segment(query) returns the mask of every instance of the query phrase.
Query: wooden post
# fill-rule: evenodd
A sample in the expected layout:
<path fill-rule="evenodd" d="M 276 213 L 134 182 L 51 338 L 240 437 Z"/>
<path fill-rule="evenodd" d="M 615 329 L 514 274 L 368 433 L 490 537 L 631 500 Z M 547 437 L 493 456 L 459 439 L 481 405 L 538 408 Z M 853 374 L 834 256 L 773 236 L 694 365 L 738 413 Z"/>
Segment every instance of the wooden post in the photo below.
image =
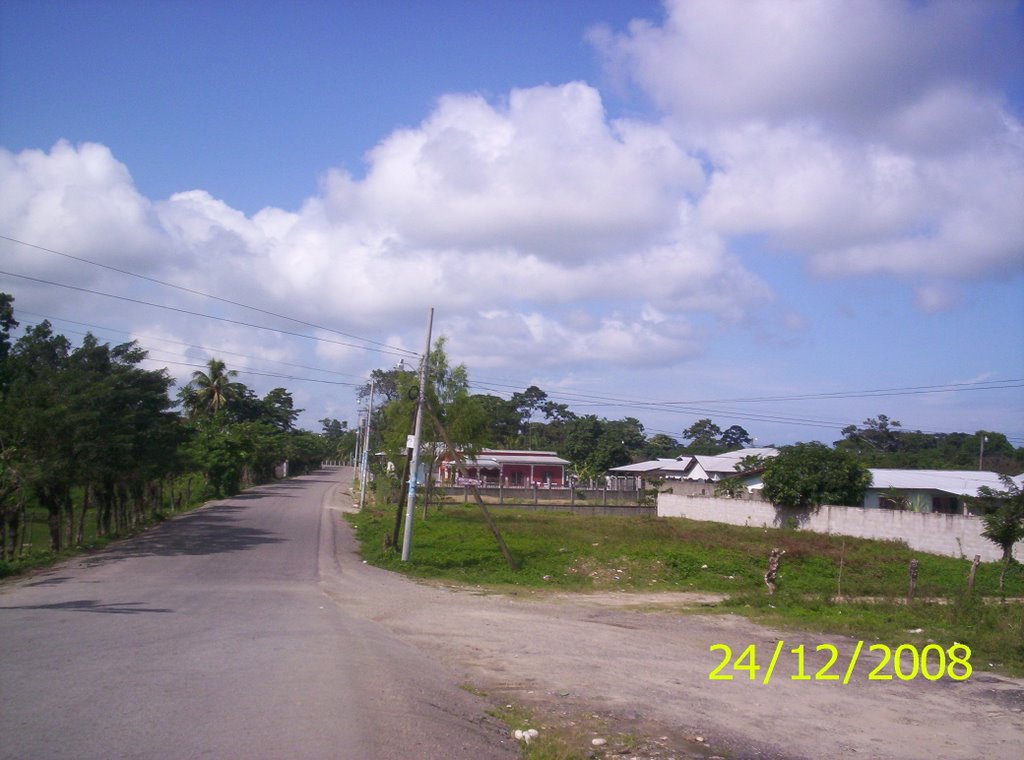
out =
<path fill-rule="evenodd" d="M 777 588 L 777 582 L 779 569 L 781 560 L 781 556 L 786 552 L 776 547 L 771 550 L 767 571 L 764 578 L 769 590 L 769 595 L 774 595 Z"/>
<path fill-rule="evenodd" d="M 981 558 L 980 555 L 975 555 L 971 567 L 968 580 L 968 589 L 969 593 L 972 593 L 974 589 L 976 572 L 980 563 Z"/>
<path fill-rule="evenodd" d="M 912 559 L 909 565 L 910 583 L 908 593 L 908 602 L 912 601 L 915 598 L 917 582 L 919 563 L 917 559 Z"/>
<path fill-rule="evenodd" d="M 841 555 L 837 583 L 837 601 L 842 600 L 841 585 L 841 581 L 845 558 L 845 537 L 842 542 Z"/>

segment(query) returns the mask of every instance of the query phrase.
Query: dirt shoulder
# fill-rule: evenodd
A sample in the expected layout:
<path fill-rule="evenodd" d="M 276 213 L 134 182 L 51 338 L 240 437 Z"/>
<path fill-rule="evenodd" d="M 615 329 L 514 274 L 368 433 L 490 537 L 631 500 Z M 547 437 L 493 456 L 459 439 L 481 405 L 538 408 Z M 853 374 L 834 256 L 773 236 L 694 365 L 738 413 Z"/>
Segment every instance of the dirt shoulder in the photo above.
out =
<path fill-rule="evenodd" d="M 701 613 L 701 606 L 714 601 L 714 596 L 691 594 L 496 594 L 415 582 L 362 563 L 351 530 L 340 516 L 351 502 L 340 489 L 324 514 L 330 528 L 332 560 L 320 562 L 324 590 L 339 603 L 446 661 L 478 689 L 516 701 L 563 725 L 573 723 L 596 736 L 620 733 L 633 735 L 632 757 L 822 758 L 828 757 L 960 759 L 1017 757 L 1024 742 L 1024 681 L 979 672 L 963 683 L 949 680 L 871 681 L 867 675 L 882 659 L 865 644 L 850 682 L 792 679 L 798 668 L 792 647 L 806 645 L 805 673 L 813 675 L 827 663 L 826 654 L 813 651 L 818 644 L 834 644 L 840 655 L 831 672 L 843 675 L 858 642 L 850 638 L 785 632 L 757 625 L 739 616 Z M 748 645 L 756 645 L 762 669 L 753 683 L 741 672 L 731 681 L 711 681 L 708 674 L 722 661 L 722 654 L 709 648 L 725 643 L 737 657 Z M 786 643 L 768 686 L 761 682 L 778 640 Z"/>

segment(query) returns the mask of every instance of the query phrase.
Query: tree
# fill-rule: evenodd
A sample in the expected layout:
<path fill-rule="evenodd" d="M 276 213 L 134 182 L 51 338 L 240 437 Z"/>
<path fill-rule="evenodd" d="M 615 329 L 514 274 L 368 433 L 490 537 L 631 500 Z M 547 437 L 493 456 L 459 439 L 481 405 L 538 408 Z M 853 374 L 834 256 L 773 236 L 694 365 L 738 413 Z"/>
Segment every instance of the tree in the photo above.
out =
<path fill-rule="evenodd" d="M 973 504 L 981 509 L 984 526 L 981 534 L 1002 549 L 1004 566 L 1000 576 L 1000 589 L 1002 589 L 1007 571 L 1014 561 L 1013 546 L 1024 538 L 1024 493 L 1011 477 L 1003 476 L 1002 480 L 1004 487 L 1001 491 L 986 486 L 979 489 L 979 496 L 972 500 Z"/>
<path fill-rule="evenodd" d="M 826 504 L 854 506 L 862 504 L 865 492 L 872 482 L 870 472 L 848 453 L 832 449 L 817 442 L 782 447 L 778 456 L 769 459 L 764 463 L 763 492 L 764 497 L 779 506 L 802 509 L 810 509 Z"/>
<path fill-rule="evenodd" d="M 302 410 L 294 408 L 292 394 L 283 387 L 273 388 L 262 400 L 263 416 L 265 420 L 281 431 L 288 432 L 294 430 L 294 424 Z"/>
<path fill-rule="evenodd" d="M 690 442 L 686 448 L 687 452 L 693 454 L 713 455 L 742 448 L 752 443 L 753 439 L 745 429 L 738 425 L 732 425 L 724 431 L 709 418 L 701 418 L 683 432 L 682 437 Z"/>
<path fill-rule="evenodd" d="M 719 440 L 722 446 L 725 451 L 730 451 L 746 447 L 753 443 L 753 439 L 745 429 L 738 425 L 732 425 L 723 432 Z"/>
<path fill-rule="evenodd" d="M 900 440 L 901 432 L 897 429 L 903 426 L 899 421 L 891 420 L 886 414 L 881 414 L 876 418 L 865 419 L 861 428 L 854 425 L 845 426 L 841 431 L 846 440 L 846 448 L 858 454 L 870 454 L 874 452 L 885 453 L 894 453 L 900 448 Z"/>
<path fill-rule="evenodd" d="M 686 448 L 690 453 L 709 455 L 719 453 L 723 450 L 721 441 L 722 429 L 709 418 L 702 418 L 683 431 L 682 435 L 683 439 L 689 441 Z"/>
<path fill-rule="evenodd" d="M 200 370 L 195 371 L 189 384 L 183 388 L 180 397 L 191 419 L 201 415 L 215 416 L 229 404 L 244 397 L 245 386 L 233 380 L 239 373 L 234 370 L 227 370 L 226 365 L 222 360 L 211 358 L 207 364 L 207 373 Z"/>
<path fill-rule="evenodd" d="M 14 299 L 10 294 L 0 292 L 0 392 L 2 392 L 5 374 L 3 369 L 11 348 L 10 333 L 20 325 L 14 317 L 13 305 Z"/>
<path fill-rule="evenodd" d="M 414 369 L 407 369 L 403 359 L 398 366 L 387 370 L 379 369 L 372 370 L 370 374 L 371 380 L 360 386 L 357 392 L 357 399 L 364 404 L 370 395 L 371 385 L 378 404 L 382 406 L 389 402 L 396 400 L 400 395 L 408 380 L 416 376 Z"/>
<path fill-rule="evenodd" d="M 535 385 L 531 385 L 525 391 L 512 393 L 510 402 L 519 414 L 521 443 L 529 448 L 533 448 L 530 442 L 531 421 L 536 412 L 542 409 L 547 401 L 547 394 Z"/>
<path fill-rule="evenodd" d="M 164 371 L 147 371 L 136 366 L 147 355 L 132 342 L 112 347 L 87 334 L 81 346 L 72 351 L 66 337 L 54 335 L 47 321 L 29 330 L 13 347 L 5 364 L 9 377 L 8 391 L 0 404 L 0 438 L 9 457 L 4 466 L 14 469 L 22 489 L 47 511 L 52 549 L 82 541 L 85 513 L 95 504 L 101 533 L 134 526 L 154 499 L 148 497 L 149 486 L 175 467 L 181 426 L 168 393 L 172 381 Z"/>
<path fill-rule="evenodd" d="M 481 444 L 494 448 L 512 447 L 517 446 L 521 421 L 519 413 L 516 407 L 512 402 L 493 395 L 476 395 L 474 397 L 485 419 L 485 434 Z"/>
<path fill-rule="evenodd" d="M 678 455 L 681 449 L 681 445 L 677 440 L 666 434 L 658 433 L 648 439 L 642 451 L 643 457 L 647 459 L 672 458 Z"/>
<path fill-rule="evenodd" d="M 322 424 L 321 436 L 327 444 L 326 456 L 336 458 L 340 460 L 348 460 L 354 456 L 356 445 L 357 431 L 349 429 L 348 421 L 341 421 L 331 418 L 325 418 L 318 421 Z"/>

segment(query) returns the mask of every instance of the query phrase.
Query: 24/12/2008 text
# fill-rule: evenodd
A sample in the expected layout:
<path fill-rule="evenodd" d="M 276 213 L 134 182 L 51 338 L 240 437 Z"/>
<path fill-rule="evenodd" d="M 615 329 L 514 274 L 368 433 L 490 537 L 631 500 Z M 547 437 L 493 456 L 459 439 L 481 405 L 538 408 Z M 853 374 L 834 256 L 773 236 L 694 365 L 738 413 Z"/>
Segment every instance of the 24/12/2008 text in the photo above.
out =
<path fill-rule="evenodd" d="M 954 643 L 947 650 L 934 643 L 919 648 L 912 644 L 901 644 L 894 649 L 884 644 L 869 644 L 869 652 L 881 652 L 882 659 L 868 674 L 868 681 L 891 681 L 894 677 L 906 681 L 922 677 L 930 681 L 937 681 L 944 677 L 957 681 L 966 681 L 974 671 L 970 663 L 971 649 L 966 644 Z M 710 652 L 723 652 L 723 659 L 709 674 L 709 680 L 726 681 L 735 679 L 730 669 L 736 673 L 747 673 L 750 681 L 758 681 L 758 672 L 765 670 L 760 682 L 765 685 L 769 683 L 784 651 L 785 641 L 778 640 L 766 669 L 759 664 L 757 645 L 749 644 L 734 660 L 732 648 L 725 644 L 710 645 Z M 850 683 L 865 643 L 857 640 L 852 656 L 845 668 L 834 669 L 840 657 L 838 648 L 831 644 L 818 644 L 814 652 L 825 653 L 826 663 L 812 674 L 807 671 L 805 659 L 807 647 L 802 644 L 791 647 L 786 654 L 795 658 L 796 671 L 789 679 L 797 681 L 840 681 L 844 684 Z"/>

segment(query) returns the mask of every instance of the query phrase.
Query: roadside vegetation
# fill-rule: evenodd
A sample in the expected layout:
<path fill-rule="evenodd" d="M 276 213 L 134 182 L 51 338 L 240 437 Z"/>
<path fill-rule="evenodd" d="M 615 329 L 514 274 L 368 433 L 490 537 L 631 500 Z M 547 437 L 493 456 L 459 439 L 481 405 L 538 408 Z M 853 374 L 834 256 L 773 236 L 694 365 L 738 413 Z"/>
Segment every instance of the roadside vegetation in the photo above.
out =
<path fill-rule="evenodd" d="M 1003 563 L 982 563 L 976 571 L 973 590 L 967 590 L 971 561 L 914 552 L 903 543 L 875 541 L 785 529 L 749 528 L 682 519 L 600 517 L 494 508 L 491 512 L 521 569 L 512 571 L 500 553 L 479 509 L 473 505 L 448 505 L 417 521 L 410 561 L 405 564 L 387 539 L 395 522 L 395 508 L 371 506 L 350 516 L 367 562 L 411 576 L 503 592 L 542 594 L 546 591 L 627 592 L 687 591 L 721 595 L 721 601 L 700 604 L 700 612 L 736 613 L 779 626 L 849 635 L 895 645 L 933 641 L 947 647 L 955 641 L 972 647 L 974 667 L 1024 675 L 1024 570 L 1017 564 L 1007 573 L 1002 594 L 999 589 Z M 763 577 L 773 547 L 784 549 L 777 594 L 769 597 Z M 919 561 L 915 598 L 907 603 L 910 560 Z"/>
<path fill-rule="evenodd" d="M 318 467 L 324 458 L 347 456 L 356 436 L 337 420 L 322 420 L 324 433 L 316 434 L 294 428 L 298 412 L 287 389 L 275 388 L 261 399 L 218 359 L 211 359 L 173 396 L 173 381 L 167 371 L 144 369 L 147 353 L 133 342 L 110 346 L 88 333 L 77 347 L 44 320 L 23 330 L 17 341 L 11 337 L 18 326 L 11 295 L 0 293 L 0 577 L 25 571 L 138 532 L 172 514 L 275 478 L 275 468 L 287 460 L 292 476 Z"/>

